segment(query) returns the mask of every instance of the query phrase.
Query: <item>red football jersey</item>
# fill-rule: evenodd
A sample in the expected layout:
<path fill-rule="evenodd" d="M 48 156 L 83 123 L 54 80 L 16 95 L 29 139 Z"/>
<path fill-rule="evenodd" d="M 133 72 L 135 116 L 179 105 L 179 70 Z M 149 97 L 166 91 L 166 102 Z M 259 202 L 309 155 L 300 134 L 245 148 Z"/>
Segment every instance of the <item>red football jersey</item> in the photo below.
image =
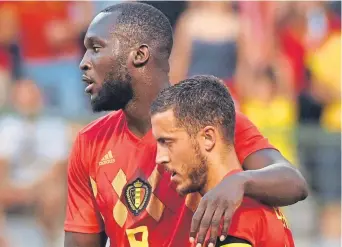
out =
<path fill-rule="evenodd" d="M 245 197 L 240 206 L 234 213 L 228 233 L 228 235 L 248 241 L 252 246 L 259 247 L 294 247 L 294 244 L 291 232 L 289 229 L 285 218 L 278 208 L 273 208 L 262 204 L 251 198 Z M 219 246 L 225 246 L 224 242 Z"/>
<path fill-rule="evenodd" d="M 166 246 L 170 247 L 189 246 L 189 233 L 192 216 L 201 196 L 197 193 L 190 194 L 185 198 L 178 195 L 170 180 L 170 174 L 155 164 L 156 144 L 151 131 L 142 138 L 138 138 L 129 131 L 123 111 L 116 111 L 90 124 L 80 132 L 75 142 L 70 158 L 68 172 L 68 199 L 65 226 L 65 231 L 85 233 L 98 233 L 105 230 L 110 239 L 111 247 L 157 247 Z M 273 148 L 250 121 L 240 113 L 236 115 L 236 128 L 235 145 L 238 156 L 241 163 L 250 154 L 260 149 Z"/>
<path fill-rule="evenodd" d="M 248 241 L 252 246 L 263 247 L 294 247 L 294 244 L 292 234 L 288 226 L 286 219 L 279 209 L 274 207 L 270 207 L 248 197 L 244 197 L 241 204 L 237 209 L 233 215 L 230 227 L 227 234 L 230 236 Z M 243 170 L 238 169 L 229 172 L 226 177 L 242 171 Z M 223 241 L 217 245 L 224 247 L 226 243 Z"/>

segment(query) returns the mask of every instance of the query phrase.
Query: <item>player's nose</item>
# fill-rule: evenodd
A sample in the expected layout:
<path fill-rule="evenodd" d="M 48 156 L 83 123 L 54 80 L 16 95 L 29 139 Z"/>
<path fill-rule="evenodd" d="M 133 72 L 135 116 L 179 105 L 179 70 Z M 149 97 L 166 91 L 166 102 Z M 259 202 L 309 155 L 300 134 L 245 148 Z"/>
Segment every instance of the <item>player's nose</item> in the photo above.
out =
<path fill-rule="evenodd" d="M 86 71 L 90 69 L 91 69 L 91 64 L 88 58 L 87 53 L 86 53 L 82 59 L 79 66 L 82 71 Z"/>
<path fill-rule="evenodd" d="M 161 165 L 165 165 L 170 162 L 170 158 L 169 157 L 166 153 L 160 152 L 158 150 L 156 157 L 156 164 Z"/>

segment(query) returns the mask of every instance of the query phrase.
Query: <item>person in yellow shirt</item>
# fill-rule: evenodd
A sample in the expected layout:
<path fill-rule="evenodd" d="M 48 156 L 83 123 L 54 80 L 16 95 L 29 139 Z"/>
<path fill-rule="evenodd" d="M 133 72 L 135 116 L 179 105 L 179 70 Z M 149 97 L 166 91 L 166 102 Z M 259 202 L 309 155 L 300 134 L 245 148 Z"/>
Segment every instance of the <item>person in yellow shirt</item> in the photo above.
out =
<path fill-rule="evenodd" d="M 295 135 L 295 130 L 297 121 L 296 102 L 283 91 L 281 86 L 273 68 L 269 67 L 255 74 L 253 82 L 253 93 L 244 98 L 241 107 L 241 109 L 249 118 L 261 131 L 269 139 L 272 144 L 277 146 L 287 159 L 294 164 L 297 164 L 296 146 Z"/>
<path fill-rule="evenodd" d="M 340 103 L 341 92 L 341 33 L 333 33 L 322 46 L 308 55 L 308 64 L 314 78 L 312 86 L 314 95 L 325 105 L 321 119 L 321 126 L 328 131 L 333 132 L 341 132 L 341 101 Z"/>
<path fill-rule="evenodd" d="M 323 111 L 320 120 L 321 128 L 332 138 L 340 140 L 335 143 L 330 143 L 319 145 L 314 153 L 314 158 L 317 167 L 311 167 L 314 169 L 313 178 L 317 184 L 320 209 L 320 230 L 322 243 L 327 244 L 319 246 L 340 246 L 341 228 L 341 201 L 340 203 L 341 195 L 341 145 L 341 100 L 340 102 L 341 93 L 341 32 L 331 33 L 325 42 L 320 47 L 308 54 L 307 62 L 312 74 L 312 94 L 323 106 Z"/>

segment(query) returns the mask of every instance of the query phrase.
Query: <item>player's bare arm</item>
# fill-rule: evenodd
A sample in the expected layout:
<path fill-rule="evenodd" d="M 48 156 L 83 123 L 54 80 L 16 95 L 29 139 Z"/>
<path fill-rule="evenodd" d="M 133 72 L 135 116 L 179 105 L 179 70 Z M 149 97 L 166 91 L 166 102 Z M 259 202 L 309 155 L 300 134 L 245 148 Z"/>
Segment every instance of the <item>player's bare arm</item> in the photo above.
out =
<path fill-rule="evenodd" d="M 246 176 L 245 189 L 245 195 L 255 198 L 265 204 L 273 206 L 285 206 L 293 204 L 306 198 L 308 194 L 308 187 L 304 178 L 298 170 L 283 157 L 279 151 L 272 149 L 265 149 L 256 152 L 247 157 L 243 165 L 245 170 L 244 175 Z"/>
<path fill-rule="evenodd" d="M 107 241 L 107 237 L 105 233 L 106 232 L 103 232 L 96 234 L 74 233 L 76 232 L 66 232 L 65 234 L 65 238 L 64 247 L 105 247 Z"/>

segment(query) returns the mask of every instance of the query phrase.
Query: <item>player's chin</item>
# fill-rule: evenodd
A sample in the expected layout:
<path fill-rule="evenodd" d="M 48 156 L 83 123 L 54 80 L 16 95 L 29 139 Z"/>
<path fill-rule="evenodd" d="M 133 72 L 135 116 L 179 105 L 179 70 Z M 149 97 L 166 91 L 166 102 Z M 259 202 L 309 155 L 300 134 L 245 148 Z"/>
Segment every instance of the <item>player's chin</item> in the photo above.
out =
<path fill-rule="evenodd" d="M 94 96 L 91 100 L 91 105 L 93 112 L 111 111 L 113 110 L 110 104 L 106 103 L 105 101 L 101 100 L 101 98 L 97 96 Z"/>
<path fill-rule="evenodd" d="M 179 195 L 184 196 L 185 196 L 190 193 L 194 192 L 192 187 L 185 183 L 181 183 L 177 185 L 176 190 Z"/>
<path fill-rule="evenodd" d="M 96 94 L 91 94 L 91 98 L 90 99 L 91 105 L 93 112 L 99 112 L 104 111 L 104 107 L 102 102 L 98 100 L 98 95 Z"/>
<path fill-rule="evenodd" d="M 179 195 L 182 196 L 186 196 L 188 194 L 186 189 L 182 188 L 179 188 L 179 186 L 177 186 L 176 190 Z"/>
<path fill-rule="evenodd" d="M 90 93 L 90 99 L 92 104 L 96 103 L 96 98 L 97 100 L 98 94 L 96 93 Z"/>

